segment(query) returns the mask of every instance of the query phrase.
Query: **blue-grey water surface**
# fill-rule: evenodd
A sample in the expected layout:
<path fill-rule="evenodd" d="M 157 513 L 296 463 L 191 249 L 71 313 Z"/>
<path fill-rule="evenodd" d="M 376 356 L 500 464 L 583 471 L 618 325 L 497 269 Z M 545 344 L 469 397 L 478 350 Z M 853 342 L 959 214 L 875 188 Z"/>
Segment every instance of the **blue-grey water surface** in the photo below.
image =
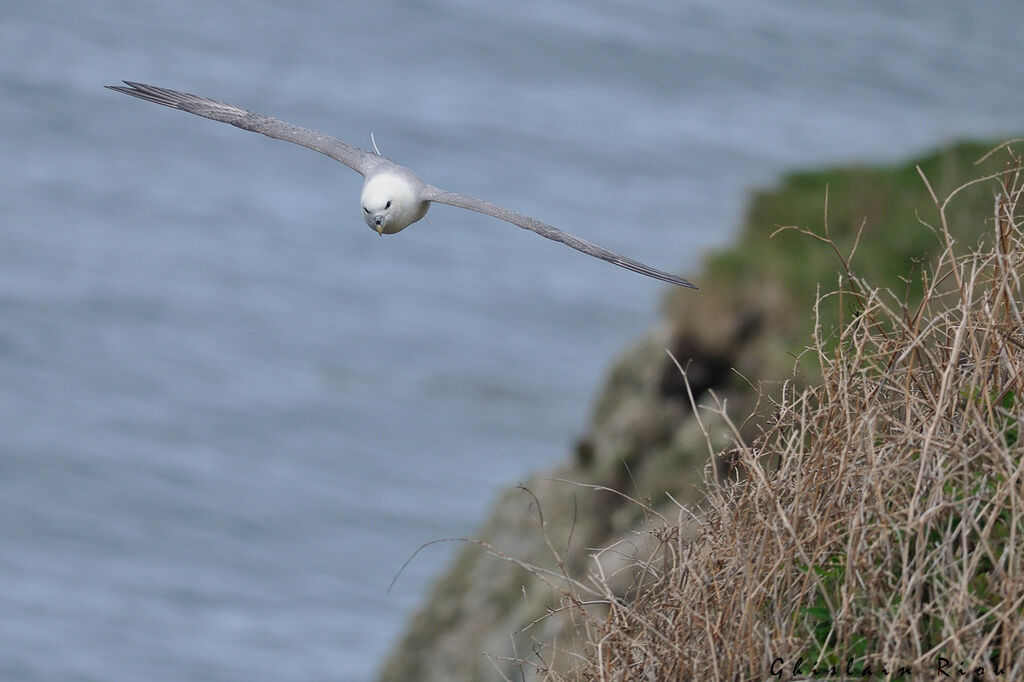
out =
<path fill-rule="evenodd" d="M 452 549 L 432 546 L 412 563 L 389 595 L 385 590 L 406 557 L 427 540 L 470 533 L 499 487 L 562 459 L 585 424 L 589 403 L 614 353 L 654 321 L 665 286 L 488 218 L 441 206 L 399 236 L 379 238 L 359 219 L 359 176 L 316 153 L 103 90 L 123 78 L 188 90 L 332 133 L 365 147 L 372 131 L 382 152 L 441 186 L 499 202 L 663 269 L 695 277 L 702 252 L 731 240 L 748 190 L 797 165 L 895 159 L 961 136 L 1010 136 L 1024 127 L 1020 0 L 969 3 L 746 0 L 367 1 L 51 2 L 2 2 L 0 30 L 0 679 L 31 682 L 161 680 L 368 680 Z"/>

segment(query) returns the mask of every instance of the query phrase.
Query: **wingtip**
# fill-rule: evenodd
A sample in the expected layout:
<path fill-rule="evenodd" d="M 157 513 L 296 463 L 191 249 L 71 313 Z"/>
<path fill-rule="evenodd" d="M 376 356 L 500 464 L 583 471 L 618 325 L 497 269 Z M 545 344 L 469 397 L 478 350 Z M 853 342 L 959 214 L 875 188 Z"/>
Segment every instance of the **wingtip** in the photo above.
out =
<path fill-rule="evenodd" d="M 686 279 L 676 275 L 655 271 L 656 274 L 644 271 L 643 274 L 648 274 L 668 283 L 679 286 L 696 290 L 700 289 L 698 287 Z"/>
<path fill-rule="evenodd" d="M 104 85 L 105 88 L 121 92 L 136 92 L 142 90 L 150 89 L 155 87 L 139 82 L 124 80 L 123 79 L 122 84 L 112 85 Z"/>
<path fill-rule="evenodd" d="M 104 85 L 103 87 L 112 91 L 130 94 L 137 91 L 140 84 L 128 81 L 122 81 L 123 85 Z"/>

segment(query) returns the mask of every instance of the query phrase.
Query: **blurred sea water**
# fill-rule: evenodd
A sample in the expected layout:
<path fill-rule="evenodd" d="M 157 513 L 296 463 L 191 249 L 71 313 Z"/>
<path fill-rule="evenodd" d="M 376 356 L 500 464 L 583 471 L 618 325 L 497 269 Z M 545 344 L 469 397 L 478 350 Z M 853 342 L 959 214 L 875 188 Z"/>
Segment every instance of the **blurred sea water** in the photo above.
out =
<path fill-rule="evenodd" d="M 470 533 L 498 488 L 565 457 L 613 354 L 654 321 L 665 287 L 489 218 L 440 206 L 398 237 L 378 238 L 359 219 L 359 176 L 313 152 L 110 93 L 100 87 L 126 78 L 186 90 L 329 132 L 366 148 L 372 131 L 382 151 L 439 186 L 496 201 L 660 268 L 697 278 L 701 254 L 731 240 L 748 190 L 795 166 L 896 159 L 958 137 L 1020 134 L 1024 117 L 1024 62 L 1017 59 L 1024 8 L 1015 0 L 951 3 L 723 1 L 388 2 L 53 2 L 5 3 L 0 28 L 0 527 L 0 680 L 368 680 L 452 549 L 434 545 L 414 560 L 389 595 L 387 586 L 407 557 L 426 541 Z"/>

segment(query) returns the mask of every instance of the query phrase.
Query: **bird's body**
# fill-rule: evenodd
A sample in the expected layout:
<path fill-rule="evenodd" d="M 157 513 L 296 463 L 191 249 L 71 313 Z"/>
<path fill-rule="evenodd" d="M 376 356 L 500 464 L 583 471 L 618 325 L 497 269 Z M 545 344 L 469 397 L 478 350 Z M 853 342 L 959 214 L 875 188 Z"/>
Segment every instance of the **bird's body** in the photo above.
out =
<path fill-rule="evenodd" d="M 424 217 L 431 201 L 420 198 L 425 194 L 426 183 L 407 168 L 390 163 L 394 168 L 384 166 L 377 172 L 366 177 L 361 194 L 361 203 L 364 221 L 381 234 L 394 234 Z"/>
<path fill-rule="evenodd" d="M 376 152 L 364 150 L 321 132 L 297 126 L 252 112 L 239 107 L 191 94 L 125 80 L 125 86 L 106 86 L 110 89 L 142 99 L 310 148 L 337 160 L 363 175 L 365 179 L 361 195 L 361 207 L 364 221 L 379 234 L 394 234 L 424 217 L 431 203 L 442 203 L 486 214 L 534 232 L 587 254 L 650 277 L 685 287 L 697 288 L 686 280 L 622 256 L 572 235 L 536 219 L 476 198 L 439 189 L 423 180 L 410 169 L 395 163 Z"/>

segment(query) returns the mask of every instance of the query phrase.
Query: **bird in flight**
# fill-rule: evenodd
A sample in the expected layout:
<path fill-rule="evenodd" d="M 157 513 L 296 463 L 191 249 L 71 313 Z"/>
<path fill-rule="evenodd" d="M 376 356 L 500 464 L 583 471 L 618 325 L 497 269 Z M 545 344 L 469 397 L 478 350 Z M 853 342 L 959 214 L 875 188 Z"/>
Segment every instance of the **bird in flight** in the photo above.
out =
<path fill-rule="evenodd" d="M 391 161 L 376 151 L 370 152 L 318 131 L 298 126 L 218 101 L 183 92 L 125 80 L 125 85 L 104 86 L 115 91 L 306 147 L 329 156 L 363 175 L 365 179 L 361 195 L 361 204 L 364 221 L 380 235 L 397 233 L 425 216 L 431 202 L 440 203 L 471 210 L 500 219 L 587 254 L 641 274 L 673 284 L 696 289 L 694 285 L 685 279 L 656 269 L 567 233 L 539 220 L 474 197 L 443 190 L 426 182 L 410 169 Z"/>

